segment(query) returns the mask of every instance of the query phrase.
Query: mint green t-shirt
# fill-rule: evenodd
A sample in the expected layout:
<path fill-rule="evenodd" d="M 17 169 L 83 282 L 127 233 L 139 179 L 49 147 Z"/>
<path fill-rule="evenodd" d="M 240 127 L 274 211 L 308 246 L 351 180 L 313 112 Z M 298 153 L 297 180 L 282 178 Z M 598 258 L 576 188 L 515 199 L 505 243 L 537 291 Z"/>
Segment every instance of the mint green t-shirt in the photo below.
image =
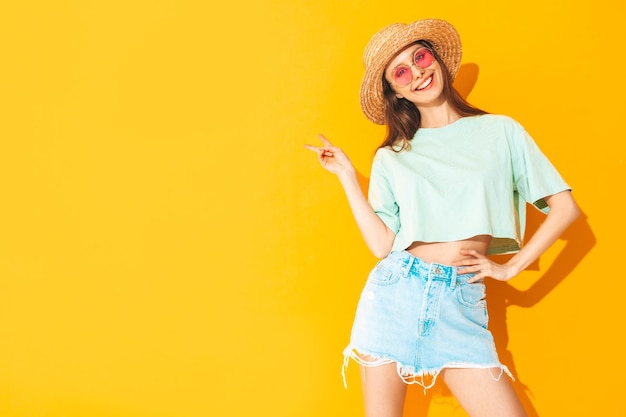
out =
<path fill-rule="evenodd" d="M 368 198 L 375 212 L 396 235 L 391 251 L 404 250 L 415 241 L 430 242 L 446 242 L 466 239 L 478 235 L 489 235 L 493 237 L 489 250 L 489 254 L 499 254 L 519 251 L 525 233 L 526 201 L 546 213 L 550 210 L 543 198 L 570 188 L 521 125 L 510 117 L 490 114 L 462 118 L 441 128 L 420 128 L 410 143 L 412 149 L 395 152 L 388 147 L 377 149 L 371 171 Z"/>

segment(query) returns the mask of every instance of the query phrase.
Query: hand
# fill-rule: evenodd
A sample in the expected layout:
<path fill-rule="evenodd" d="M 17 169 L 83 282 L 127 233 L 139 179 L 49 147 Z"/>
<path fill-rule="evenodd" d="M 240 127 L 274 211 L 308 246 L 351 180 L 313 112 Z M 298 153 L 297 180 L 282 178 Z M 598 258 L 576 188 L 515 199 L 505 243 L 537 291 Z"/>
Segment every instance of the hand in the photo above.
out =
<path fill-rule="evenodd" d="M 325 146 L 319 147 L 306 144 L 305 147 L 306 148 L 317 153 L 321 165 L 330 172 L 337 175 L 354 169 L 350 160 L 340 148 L 333 146 L 329 140 L 324 136 L 320 134 L 319 137 Z"/>
<path fill-rule="evenodd" d="M 486 256 L 480 253 L 475 250 L 461 249 L 459 253 L 463 256 L 468 256 L 472 257 L 452 262 L 453 266 L 459 267 L 458 272 L 460 274 L 471 273 L 476 273 L 472 278 L 468 280 L 468 283 L 474 283 L 488 277 L 502 281 L 507 281 L 516 275 L 511 270 L 504 265 L 496 263 L 491 260 Z"/>

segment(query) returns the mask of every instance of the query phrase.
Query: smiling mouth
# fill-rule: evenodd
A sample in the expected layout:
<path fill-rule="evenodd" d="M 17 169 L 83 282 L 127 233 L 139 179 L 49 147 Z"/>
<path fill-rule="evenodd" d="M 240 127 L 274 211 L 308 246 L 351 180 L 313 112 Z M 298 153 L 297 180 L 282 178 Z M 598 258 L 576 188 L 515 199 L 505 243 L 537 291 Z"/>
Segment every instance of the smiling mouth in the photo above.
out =
<path fill-rule="evenodd" d="M 423 83 L 416 88 L 416 91 L 418 91 L 422 90 L 426 88 L 431 84 L 433 79 L 433 75 L 432 75 L 426 79 Z"/>

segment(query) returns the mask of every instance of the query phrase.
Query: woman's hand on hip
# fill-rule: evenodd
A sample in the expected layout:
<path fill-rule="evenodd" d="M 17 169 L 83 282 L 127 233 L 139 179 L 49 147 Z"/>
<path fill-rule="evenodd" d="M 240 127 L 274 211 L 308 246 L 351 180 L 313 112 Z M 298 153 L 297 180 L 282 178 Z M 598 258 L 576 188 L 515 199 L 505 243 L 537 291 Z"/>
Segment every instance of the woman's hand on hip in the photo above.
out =
<path fill-rule="evenodd" d="M 458 267 L 458 273 L 461 274 L 473 273 L 475 274 L 472 278 L 468 280 L 468 283 L 474 283 L 488 277 L 502 281 L 507 281 L 517 275 L 506 266 L 493 261 L 486 256 L 473 249 L 460 249 L 460 255 L 470 258 L 467 258 L 452 262 L 452 265 Z"/>

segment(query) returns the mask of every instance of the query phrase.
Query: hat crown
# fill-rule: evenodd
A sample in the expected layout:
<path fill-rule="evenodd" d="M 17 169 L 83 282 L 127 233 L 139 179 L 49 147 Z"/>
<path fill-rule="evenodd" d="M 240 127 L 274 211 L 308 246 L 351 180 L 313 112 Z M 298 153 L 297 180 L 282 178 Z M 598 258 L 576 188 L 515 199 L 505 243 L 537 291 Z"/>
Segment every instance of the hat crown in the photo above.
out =
<path fill-rule="evenodd" d="M 374 61 L 379 59 L 378 54 L 381 48 L 399 35 L 407 25 L 402 23 L 395 23 L 385 27 L 372 36 L 364 51 L 363 58 L 363 64 L 366 69 L 375 62 Z"/>

